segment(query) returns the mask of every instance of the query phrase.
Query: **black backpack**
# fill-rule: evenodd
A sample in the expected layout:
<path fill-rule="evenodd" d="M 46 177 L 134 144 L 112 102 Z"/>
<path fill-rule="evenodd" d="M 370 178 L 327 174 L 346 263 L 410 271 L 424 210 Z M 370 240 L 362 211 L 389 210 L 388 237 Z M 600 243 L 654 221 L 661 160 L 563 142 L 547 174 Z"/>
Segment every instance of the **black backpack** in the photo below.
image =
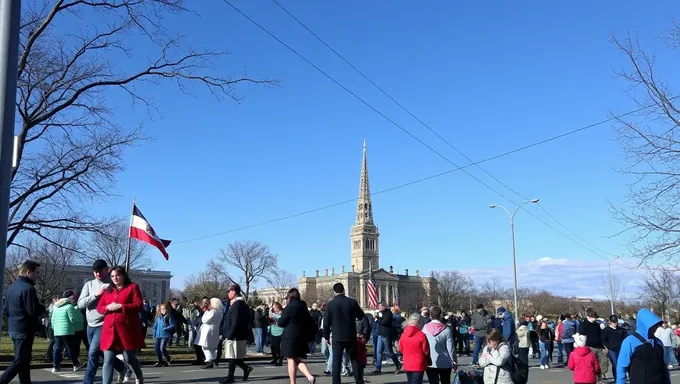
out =
<path fill-rule="evenodd" d="M 510 361 L 509 359 L 508 366 L 509 370 L 512 381 L 515 384 L 527 384 L 528 380 L 529 368 L 528 364 L 522 361 L 518 358 L 511 354 Z M 495 376 L 494 384 L 498 383 L 497 382 L 500 371 L 500 367 L 497 367 L 496 378 Z"/>

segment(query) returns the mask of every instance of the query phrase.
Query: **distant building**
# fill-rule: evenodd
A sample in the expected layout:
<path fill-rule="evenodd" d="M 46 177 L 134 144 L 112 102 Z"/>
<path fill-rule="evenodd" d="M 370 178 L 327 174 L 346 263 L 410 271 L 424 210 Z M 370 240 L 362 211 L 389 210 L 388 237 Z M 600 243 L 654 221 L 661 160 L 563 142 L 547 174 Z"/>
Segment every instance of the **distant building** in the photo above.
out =
<path fill-rule="evenodd" d="M 143 296 L 153 306 L 170 299 L 170 288 L 171 272 L 167 271 L 145 270 L 130 270 L 130 276 L 133 282 L 139 285 Z M 89 264 L 88 266 L 71 266 L 66 269 L 65 273 L 66 275 L 62 284 L 65 289 L 73 289 L 79 294 L 82 288 L 86 282 L 94 278 L 92 268 Z"/>

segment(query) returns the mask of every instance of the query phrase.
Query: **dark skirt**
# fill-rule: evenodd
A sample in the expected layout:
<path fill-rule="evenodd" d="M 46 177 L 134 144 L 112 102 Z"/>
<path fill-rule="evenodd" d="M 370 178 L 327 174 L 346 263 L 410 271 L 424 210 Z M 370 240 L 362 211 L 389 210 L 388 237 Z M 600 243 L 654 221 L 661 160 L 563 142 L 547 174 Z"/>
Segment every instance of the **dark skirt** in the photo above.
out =
<path fill-rule="evenodd" d="M 280 348 L 280 352 L 282 357 L 291 358 L 306 359 L 309 352 L 309 344 L 304 339 L 300 338 L 289 338 L 281 340 Z"/>

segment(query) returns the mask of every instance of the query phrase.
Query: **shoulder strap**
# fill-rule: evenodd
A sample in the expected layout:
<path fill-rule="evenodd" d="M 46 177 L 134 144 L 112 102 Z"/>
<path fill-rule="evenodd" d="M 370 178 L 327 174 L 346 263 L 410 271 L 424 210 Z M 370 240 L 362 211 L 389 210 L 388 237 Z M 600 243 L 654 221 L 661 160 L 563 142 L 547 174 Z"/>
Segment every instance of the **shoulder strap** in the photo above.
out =
<path fill-rule="evenodd" d="M 645 343 L 649 343 L 649 341 L 644 338 L 637 332 L 634 332 L 631 334 L 644 344 Z"/>
<path fill-rule="evenodd" d="M 496 367 L 496 373 L 495 375 L 494 384 L 497 384 L 499 376 L 500 370 L 501 368 L 497 366 Z"/>

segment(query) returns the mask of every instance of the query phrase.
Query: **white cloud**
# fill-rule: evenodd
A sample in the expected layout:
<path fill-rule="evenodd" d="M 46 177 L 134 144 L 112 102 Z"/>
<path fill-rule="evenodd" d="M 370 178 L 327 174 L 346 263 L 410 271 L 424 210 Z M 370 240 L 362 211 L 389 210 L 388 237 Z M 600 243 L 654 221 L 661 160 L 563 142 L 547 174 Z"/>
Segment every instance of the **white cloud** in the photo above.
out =
<path fill-rule="evenodd" d="M 517 264 L 518 286 L 523 287 L 532 287 L 549 291 L 560 295 L 580 297 L 603 298 L 603 283 L 607 280 L 608 268 L 608 263 L 602 259 L 586 260 L 577 260 L 562 258 L 543 257 L 534 261 Z M 635 268 L 635 261 L 622 259 L 612 263 L 612 277 L 620 280 L 626 297 L 639 295 L 641 279 L 646 271 Z M 512 264 L 485 269 L 466 269 L 461 272 L 474 278 L 478 285 L 491 278 L 498 278 L 505 287 L 513 287 Z"/>

